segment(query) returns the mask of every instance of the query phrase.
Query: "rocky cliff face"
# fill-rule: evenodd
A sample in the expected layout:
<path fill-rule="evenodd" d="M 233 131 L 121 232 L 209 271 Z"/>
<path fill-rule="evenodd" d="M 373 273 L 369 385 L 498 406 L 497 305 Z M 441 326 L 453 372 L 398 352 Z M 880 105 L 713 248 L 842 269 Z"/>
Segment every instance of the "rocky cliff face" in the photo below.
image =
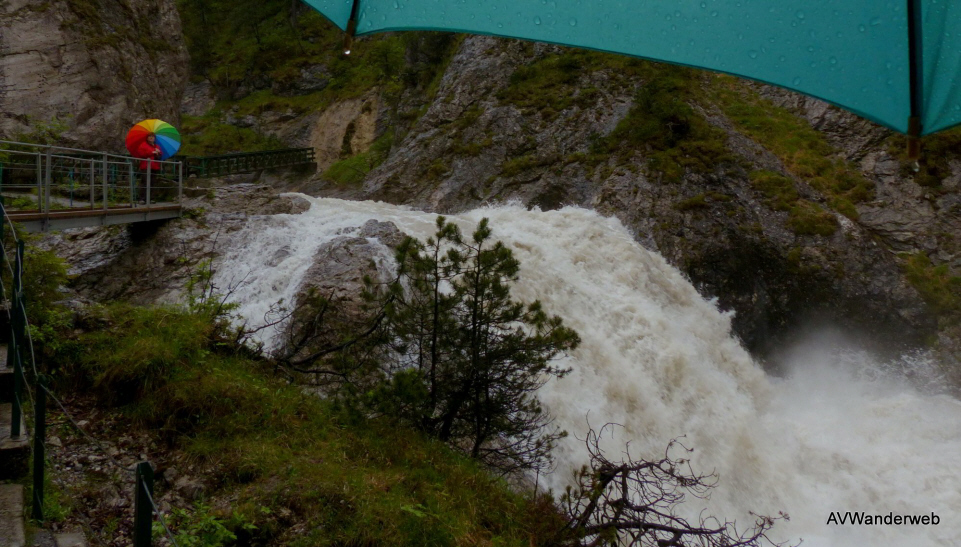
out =
<path fill-rule="evenodd" d="M 174 0 L 7 0 L 0 3 L 0 138 L 43 137 L 42 133 L 62 134 L 61 143 L 90 149 L 123 150 L 123 137 L 132 125 L 146 118 L 160 118 L 179 125 L 180 103 L 188 77 L 188 57 Z"/>
<path fill-rule="evenodd" d="M 852 161 L 875 187 L 873 198 L 858 203 L 850 218 L 828 208 L 829 197 L 789 170 L 783 160 L 737 128 L 721 109 L 703 104 L 695 105 L 702 117 L 721 131 L 728 156 L 707 169 L 690 169 L 678 180 L 669 180 L 651 165 L 650 149 L 640 148 L 591 160 L 593 144 L 611 134 L 634 105 L 637 90 L 650 82 L 627 82 L 611 69 L 583 70 L 570 97 L 561 97 L 547 110 L 503 99 L 509 87 L 516 84 L 518 71 L 560 51 L 554 47 L 470 36 L 450 63 L 436 96 L 383 163 L 367 176 L 361 187 L 348 192 L 355 197 L 390 201 L 441 212 L 458 211 L 497 201 L 519 200 L 531 207 L 551 209 L 567 205 L 589 207 L 620 218 L 646 246 L 659 252 L 689 276 L 706 296 L 717 297 L 722 308 L 735 310 L 734 328 L 752 350 L 764 355 L 813 319 L 834 324 L 895 350 L 920 343 L 937 331 L 937 321 L 918 292 L 905 279 L 896 253 L 925 251 L 951 263 L 961 229 L 952 208 L 958 196 L 954 179 L 946 180 L 935 196 L 908 178 L 886 143 L 889 132 L 825 104 L 784 91 L 757 86 L 762 96 L 808 120 L 832 146 L 836 157 Z M 794 227 L 789 214 L 762 190 L 751 175 L 760 170 L 788 179 L 802 199 L 825 211 L 830 229 L 819 232 Z M 345 189 L 318 178 L 313 190 L 343 196 Z"/>
<path fill-rule="evenodd" d="M 908 282 L 905 265 L 910 255 L 930 257 L 932 267 L 961 268 L 961 155 L 943 145 L 930 155 L 937 167 L 925 167 L 916 177 L 898 157 L 896 141 L 889 132 L 826 104 L 775 88 L 750 84 L 743 91 L 760 97 L 772 117 L 787 115 L 816 130 L 822 146 L 813 155 L 845 164 L 859 179 L 864 179 L 864 195 L 838 208 L 838 198 L 811 177 L 800 174 L 794 159 L 746 128 L 718 99 L 714 75 L 698 74 L 683 92 L 638 114 L 645 89 L 659 85 L 657 75 L 638 75 L 614 65 L 574 63 L 564 48 L 487 37 L 467 37 L 459 45 L 436 84 L 396 90 L 399 80 L 382 80 L 349 99 L 319 101 L 316 110 L 275 109 L 269 99 L 254 111 L 220 106 L 220 122 L 271 134 L 294 146 L 314 146 L 319 151 L 320 172 L 306 183 L 302 179 L 263 179 L 276 185 L 317 195 L 386 200 L 432 211 L 455 212 L 488 203 L 515 200 L 547 210 L 577 204 L 617 216 L 645 246 L 662 254 L 686 273 L 707 297 L 717 297 L 721 307 L 735 312 L 734 331 L 759 355 L 770 351 L 812 319 L 832 323 L 895 350 L 933 340 L 940 333 L 943 347 L 956 345 L 931 303 L 931 295 Z M 655 110 L 686 104 L 706 128 L 699 129 L 707 141 L 688 146 L 673 137 L 693 129 L 671 116 L 658 121 L 657 137 L 670 143 L 670 150 L 641 138 L 610 145 L 614 137 L 646 122 Z M 63 20 L 71 10 L 55 2 L 45 12 L 7 1 L 6 26 Z M 333 180 L 324 170 L 357 154 L 370 154 L 372 144 L 389 140 L 389 152 L 379 151 L 350 169 L 374 167 L 359 184 Z M 134 77 L 118 106 L 91 110 L 91 123 L 78 123 L 73 132 L 97 125 L 123 108 L 145 107 L 135 97 L 165 96 L 161 90 L 142 92 Z M 215 112 L 209 83 L 193 86 L 183 102 L 183 111 L 194 116 Z M 279 105 L 287 105 L 300 93 L 315 93 L 326 86 L 332 69 L 326 65 L 309 65 L 300 70 L 323 85 L 301 89 L 286 87 Z M 82 40 L 72 25 L 58 27 L 62 42 Z M 182 46 L 152 54 L 145 47 L 133 56 L 182 55 Z M 100 296 L 131 296 L 129 289 L 110 290 Z M 419 66 L 408 50 L 407 68 Z M 378 86 L 386 82 L 396 88 L 389 92 Z"/>

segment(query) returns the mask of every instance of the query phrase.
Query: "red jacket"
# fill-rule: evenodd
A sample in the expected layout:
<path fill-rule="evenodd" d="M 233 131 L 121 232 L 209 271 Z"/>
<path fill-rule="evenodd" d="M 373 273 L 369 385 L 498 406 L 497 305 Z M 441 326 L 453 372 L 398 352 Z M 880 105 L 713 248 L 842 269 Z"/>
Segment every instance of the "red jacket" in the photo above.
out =
<path fill-rule="evenodd" d="M 161 156 L 161 149 L 156 145 L 152 145 L 145 141 L 138 147 L 136 157 L 144 158 L 140 165 L 140 169 L 143 171 L 147 170 L 147 159 L 159 160 Z M 151 170 L 156 171 L 161 170 L 161 164 L 155 161 L 151 163 Z"/>

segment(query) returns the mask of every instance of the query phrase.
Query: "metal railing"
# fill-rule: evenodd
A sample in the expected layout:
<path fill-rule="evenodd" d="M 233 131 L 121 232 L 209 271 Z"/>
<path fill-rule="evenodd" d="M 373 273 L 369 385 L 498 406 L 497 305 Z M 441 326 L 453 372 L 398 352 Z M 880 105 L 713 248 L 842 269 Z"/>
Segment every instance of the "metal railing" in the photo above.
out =
<path fill-rule="evenodd" d="M 33 475 L 33 493 L 31 517 L 39 521 L 43 521 L 43 484 L 45 457 L 45 449 L 46 381 L 37 371 L 32 339 L 27 318 L 23 283 L 24 261 L 24 241 L 18 237 L 0 199 L 0 276 L 0 297 L 7 304 L 6 311 L 9 317 L 9 338 L 7 348 L 7 367 L 14 371 L 10 439 L 16 440 L 27 434 L 21 427 L 24 420 L 24 393 L 31 397 L 35 414 L 34 418 Z M 29 364 L 37 384 L 36 399 L 30 392 L 24 364 Z M 8 223 L 15 250 L 12 262 L 5 244 L 5 229 Z M 8 283 L 3 281 L 9 271 Z"/>
<path fill-rule="evenodd" d="M 197 157 L 189 156 L 184 158 L 188 176 L 195 176 L 199 178 L 216 177 L 237 174 L 254 172 L 266 169 L 303 165 L 315 163 L 315 152 L 313 148 L 292 148 L 257 152 L 246 152 L 212 156 Z"/>
<path fill-rule="evenodd" d="M 23 439 L 27 434 L 22 427 L 25 408 L 24 394 L 29 398 L 33 411 L 31 518 L 40 523 L 45 522 L 44 489 L 48 451 L 46 442 L 47 408 L 48 397 L 58 406 L 68 421 L 81 433 L 90 439 L 107 458 L 112 460 L 116 469 L 124 469 L 97 440 L 89 435 L 71 415 L 50 389 L 48 379 L 38 371 L 26 308 L 24 288 L 24 242 L 18 235 L 0 197 L 0 300 L 5 301 L 10 327 L 6 365 L 14 370 L 14 389 L 12 407 L 11 440 Z M 134 547 L 150 547 L 152 543 L 152 523 L 155 515 L 161 524 L 171 545 L 179 546 L 153 496 L 153 470 L 149 462 L 139 462 L 134 471 Z M 30 368 L 34 382 L 33 394 L 28 381 L 26 364 Z M 8 251 L 6 244 L 8 236 L 12 240 L 15 252 Z M 4 233 L 9 225 L 9 233 Z"/>
<path fill-rule="evenodd" d="M 55 211 L 72 210 L 105 210 L 164 204 L 181 204 L 183 196 L 184 162 L 177 161 L 146 160 L 132 157 L 79 149 L 0 140 L 0 194 L 6 197 L 9 211 L 27 211 L 48 214 Z"/>

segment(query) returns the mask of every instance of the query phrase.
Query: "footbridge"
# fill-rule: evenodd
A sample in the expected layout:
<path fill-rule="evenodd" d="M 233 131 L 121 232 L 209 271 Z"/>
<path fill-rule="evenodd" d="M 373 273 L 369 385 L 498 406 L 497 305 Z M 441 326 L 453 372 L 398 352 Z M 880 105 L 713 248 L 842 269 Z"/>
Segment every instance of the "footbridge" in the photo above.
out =
<path fill-rule="evenodd" d="M 200 157 L 186 157 L 168 161 L 149 160 L 150 166 L 142 171 L 140 158 L 95 151 L 0 140 L 0 195 L 11 220 L 20 224 L 25 231 L 38 232 L 84 227 L 144 222 L 176 218 L 182 216 L 184 181 L 189 178 L 205 178 L 256 172 L 266 169 L 310 165 L 314 164 L 314 152 L 312 148 L 289 149 Z"/>

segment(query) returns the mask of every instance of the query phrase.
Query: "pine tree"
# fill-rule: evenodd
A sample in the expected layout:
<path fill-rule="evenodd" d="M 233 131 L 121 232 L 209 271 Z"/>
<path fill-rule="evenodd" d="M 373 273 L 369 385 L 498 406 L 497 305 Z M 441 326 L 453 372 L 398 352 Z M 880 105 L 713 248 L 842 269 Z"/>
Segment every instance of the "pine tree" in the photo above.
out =
<path fill-rule="evenodd" d="M 550 448 L 565 433 L 551 426 L 551 418 L 536 396 L 536 390 L 553 377 L 561 377 L 568 372 L 551 364 L 556 356 L 577 347 L 580 338 L 557 317 L 547 315 L 538 301 L 528 305 L 511 299 L 510 283 L 518 279 L 519 264 L 512 251 L 500 242 L 492 242 L 488 219 L 483 219 L 469 241 L 465 241 L 457 227 L 439 216 L 436 235 L 423 244 L 410 238 L 398 250 L 399 277 L 386 292 L 392 297 L 387 309 L 387 324 L 394 347 L 390 373 L 393 379 L 387 396 L 382 392 L 379 400 L 394 400 L 393 411 L 435 437 L 467 450 L 471 456 L 506 472 L 523 468 L 542 468 L 550 463 Z"/>

